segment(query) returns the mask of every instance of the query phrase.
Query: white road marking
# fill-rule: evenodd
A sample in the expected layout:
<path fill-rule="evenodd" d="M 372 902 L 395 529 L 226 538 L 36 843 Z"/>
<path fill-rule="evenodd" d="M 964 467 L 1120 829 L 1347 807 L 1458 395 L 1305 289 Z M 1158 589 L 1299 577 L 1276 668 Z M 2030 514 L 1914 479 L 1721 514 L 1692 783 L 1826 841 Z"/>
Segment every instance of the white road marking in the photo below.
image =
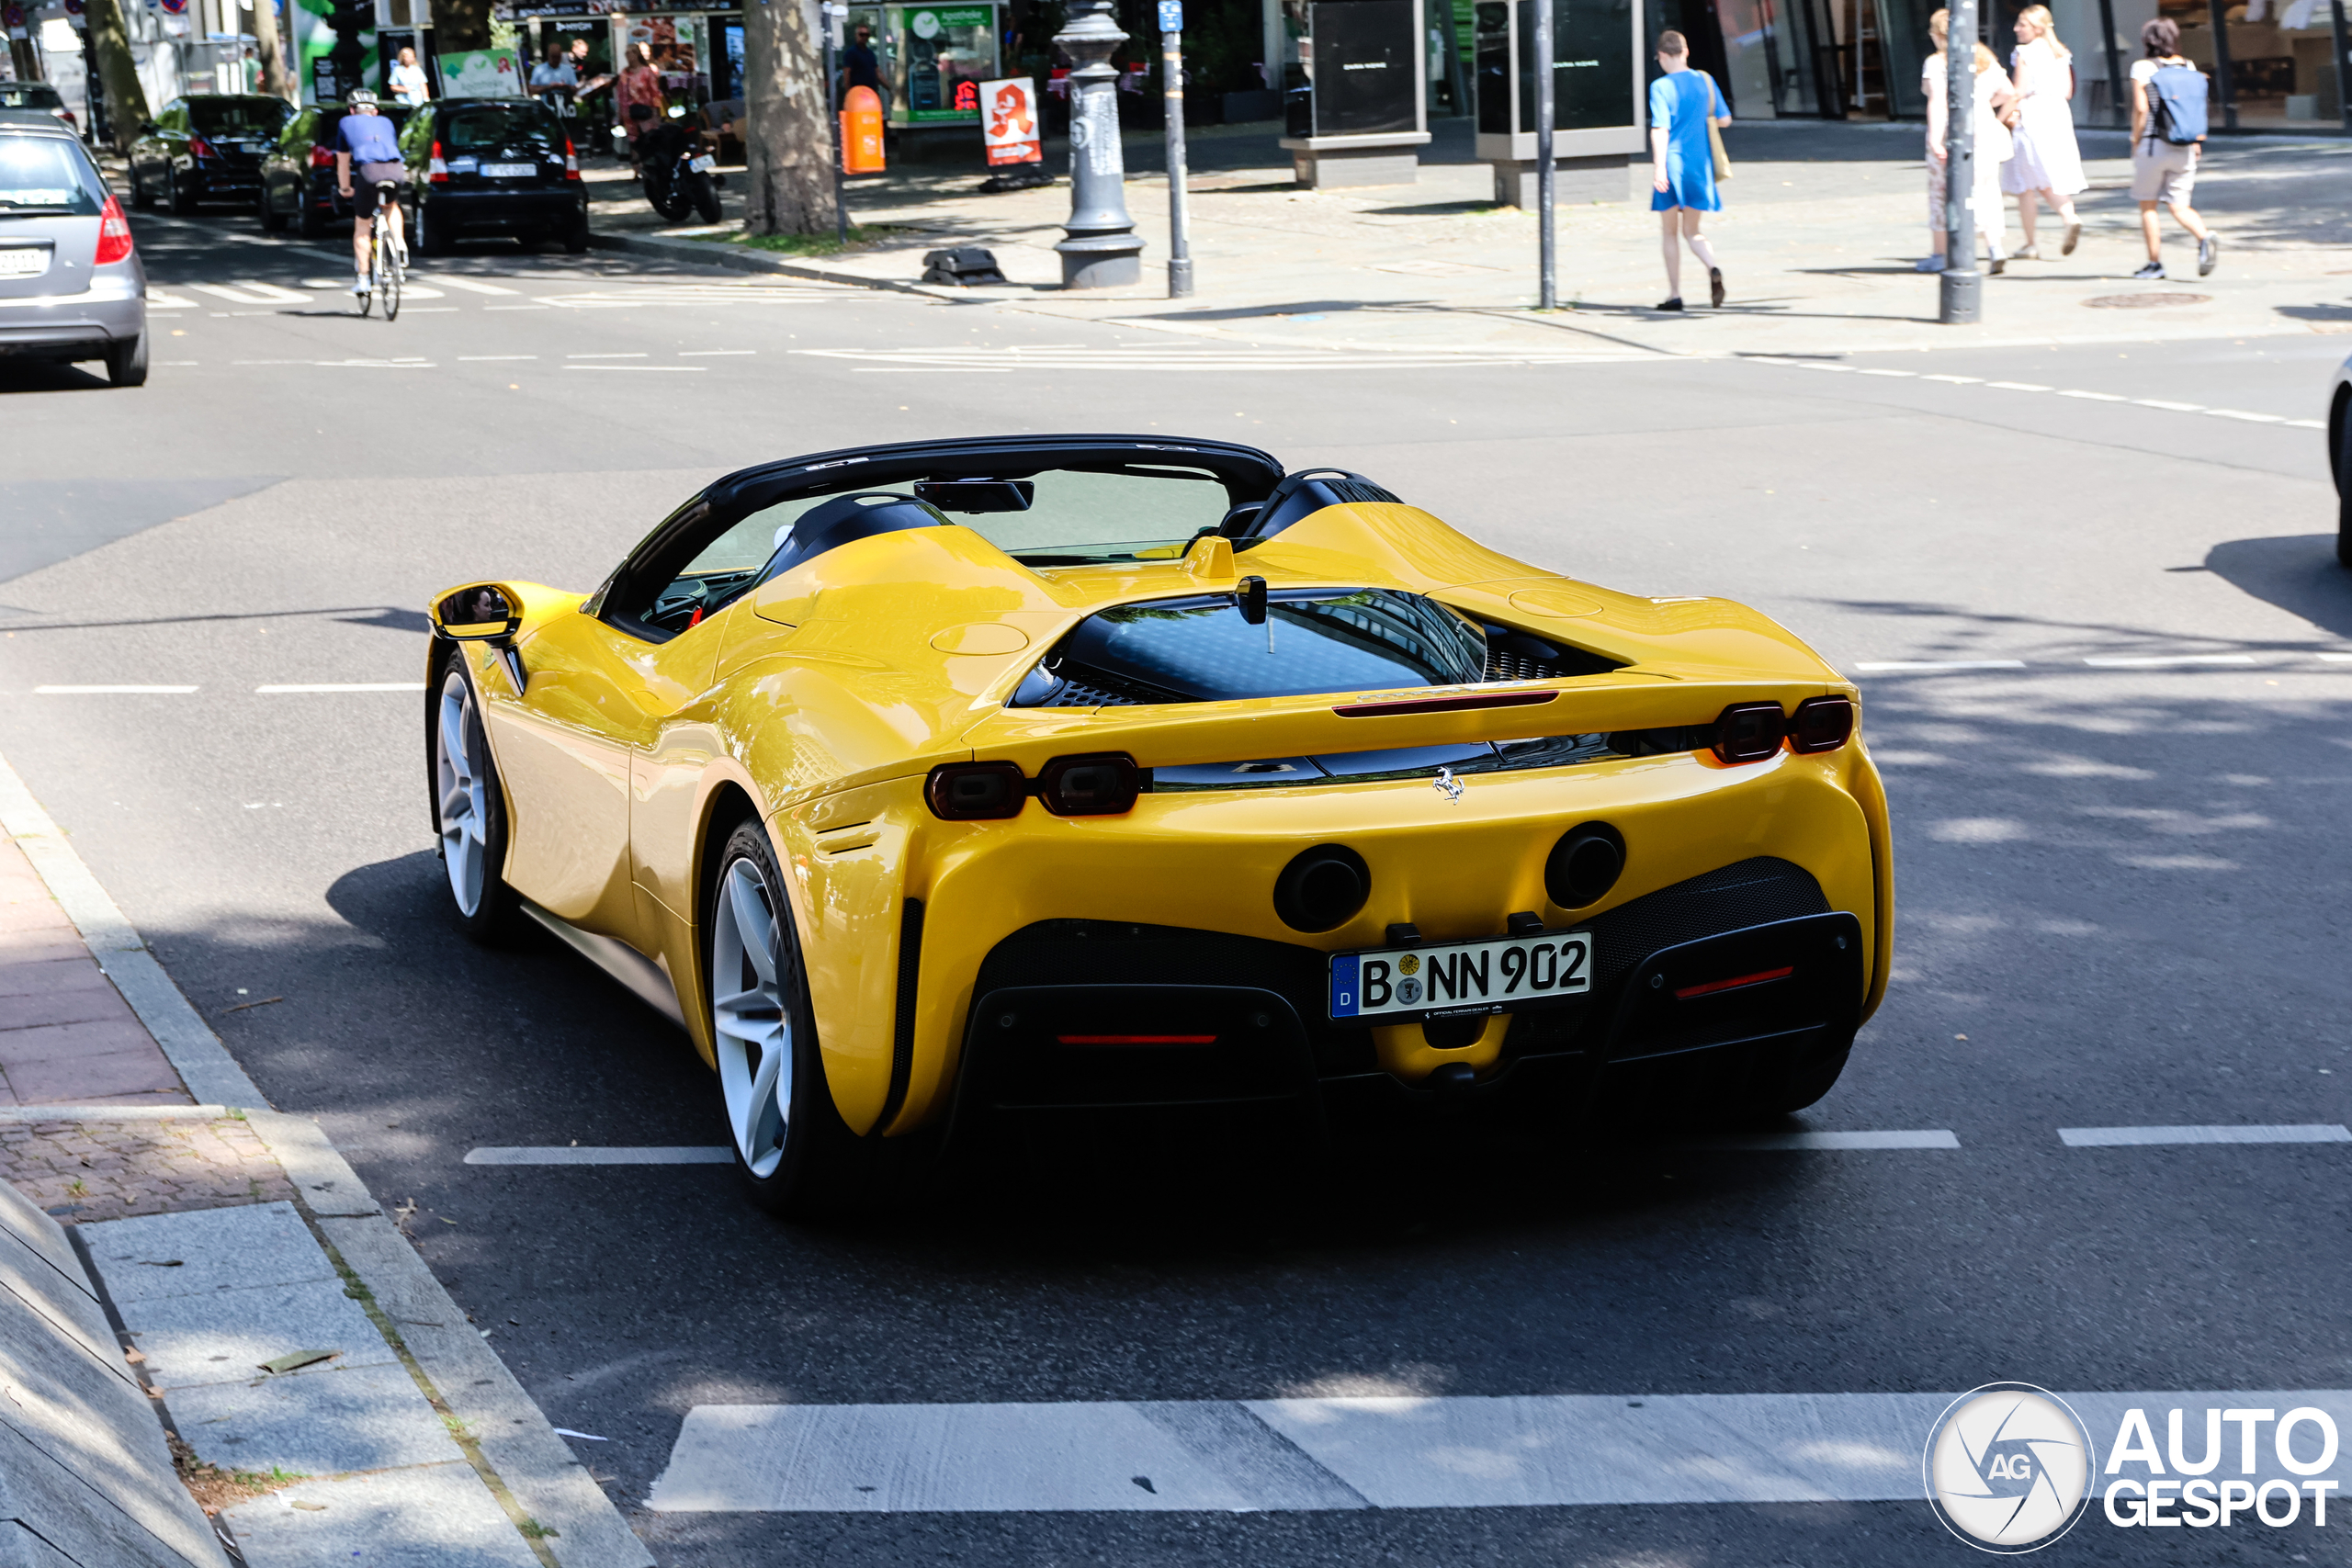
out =
<path fill-rule="evenodd" d="M 2352 653 L 2333 653 L 2324 652 L 2315 655 L 2320 660 L 2334 662 L 2352 662 Z"/>
<path fill-rule="evenodd" d="M 403 299 L 440 299 L 447 297 L 439 289 L 410 280 L 404 280 L 402 289 Z"/>
<path fill-rule="evenodd" d="M 730 1164 L 734 1156 L 727 1146 L 492 1146 L 473 1148 L 464 1156 L 463 1164 L 476 1166 L 695 1165 Z"/>
<path fill-rule="evenodd" d="M 151 287 L 146 292 L 145 300 L 150 309 L 174 310 L 197 308 L 198 302 L 170 293 L 160 291 Z"/>
<path fill-rule="evenodd" d="M 485 311 L 512 310 L 537 310 L 552 309 L 553 307 L 543 305 L 531 304 L 529 305 L 492 305 L 482 307 Z"/>
<path fill-rule="evenodd" d="M 1231 1512 L 1919 1500 L 1922 1445 L 1951 1393 L 1299 1398 L 1225 1402 L 698 1405 L 690 1410 L 648 1505 L 656 1511 L 966 1512 L 969 1511 Z M 2340 1427 L 2352 1419 L 2352 1390 L 2249 1393 L 2118 1392 L 2062 1394 L 2105 1446 L 2128 1411 L 2213 1405 L 2324 1410 Z M 2256 1449 L 2257 1476 L 2286 1477 L 2267 1442 Z"/>
<path fill-rule="evenodd" d="M 1982 384 L 1982 378 L 1943 374 L 1930 374 L 1921 378 L 1926 380 L 1959 385 Z"/>
<path fill-rule="evenodd" d="M 906 374 L 1012 374 L 1010 367 L 857 367 L 853 368 L 854 373 Z"/>
<path fill-rule="evenodd" d="M 568 371 L 659 372 L 682 372 L 703 373 L 707 367 L 695 367 L 604 364 L 569 364 L 561 367 Z"/>
<path fill-rule="evenodd" d="M 2068 389 L 2058 391 L 2057 396 L 2084 400 L 2114 402 L 2130 401 L 2126 395 L 2099 392 L 2077 389 Z"/>
<path fill-rule="evenodd" d="M 502 296 L 514 296 L 520 293 L 517 289 L 454 275 L 435 274 L 432 280 L 441 287 L 481 295 Z"/>
<path fill-rule="evenodd" d="M 2256 423 L 2283 423 L 2285 416 L 2225 409 L 2208 408 L 2204 412 L 2211 416 Z"/>
<path fill-rule="evenodd" d="M 457 357 L 459 362 L 499 362 L 536 360 L 538 356 L 535 355 L 460 355 Z"/>
<path fill-rule="evenodd" d="M 2010 381 L 1992 381 L 1985 384 L 1990 388 L 1996 389 L 2009 389 L 2034 392 L 2047 392 L 2055 389 L 2046 385 Z"/>
<path fill-rule="evenodd" d="M 2352 1131 L 2340 1124 L 2156 1126 L 2058 1129 L 2062 1143 L 2071 1147 L 2136 1146 L 2190 1145 L 2352 1144 Z"/>
<path fill-rule="evenodd" d="M 2025 661 L 2010 660 L 1902 660 L 1859 662 L 1849 667 L 1855 671 L 1867 672 L 1912 671 L 1948 670 L 2020 669 L 2026 668 Z"/>
<path fill-rule="evenodd" d="M 1770 1152 L 1869 1150 L 1949 1150 L 1962 1147 L 1952 1131 L 1936 1130 L 1770 1133 L 1707 1136 L 1682 1141 L 1676 1146 L 1698 1151 Z"/>
<path fill-rule="evenodd" d="M 2259 662 L 2255 656 L 2241 654 L 2212 654 L 2134 657 L 2093 657 L 2083 660 L 2085 665 L 2100 668 L 2149 668 L 2182 665 L 2252 665 Z"/>
<path fill-rule="evenodd" d="M 258 685 L 254 690 L 260 694 L 299 694 L 391 692 L 421 693 L 427 688 L 424 682 L 334 682 Z"/>
<path fill-rule="evenodd" d="M 1876 377 L 1912 378 L 1919 373 L 1898 369 L 1871 367 L 1859 369 L 1859 374 Z"/>
<path fill-rule="evenodd" d="M 218 284 L 196 283 L 184 286 L 197 291 L 235 303 L 250 305 L 274 303 L 271 299 Z"/>
<path fill-rule="evenodd" d="M 236 288 L 259 298 L 264 302 L 295 304 L 311 303 L 310 295 L 272 284 L 250 279 L 232 280 Z"/>
<path fill-rule="evenodd" d="M 642 359 L 650 356 L 644 352 L 599 352 L 569 354 L 564 356 L 569 360 Z"/>
<path fill-rule="evenodd" d="M 199 688 L 194 685 L 156 685 L 105 684 L 101 685 L 39 685 L 34 688 L 35 694 L 185 694 L 196 693 Z"/>
<path fill-rule="evenodd" d="M 2150 399 L 2131 400 L 2139 406 L 2152 407 L 2171 412 L 2204 412 L 2204 406 L 2168 400 Z"/>
<path fill-rule="evenodd" d="M 2294 419 L 2284 421 L 2286 427 L 2318 430 L 2324 430 L 2326 426 L 2324 421 L 2311 419 Z"/>
<path fill-rule="evenodd" d="M 708 356 L 754 355 L 758 351 L 747 349 L 731 349 L 724 350 L 680 351 L 680 357 Z"/>
<path fill-rule="evenodd" d="M 1141 352 L 1106 348 L 1078 350 L 1025 349 L 1016 355 L 992 348 L 865 349 L 792 349 L 788 354 L 860 362 L 861 367 L 903 370 L 1004 371 L 1014 359 L 1020 369 L 1133 371 L 1159 369 L 1210 372 L 1388 369 L 1457 367 L 1480 368 L 1589 363 L 1601 356 L 1573 350 L 1520 350 L 1491 348 L 1385 350 L 1360 347 L 1329 349 L 1219 347 Z"/>

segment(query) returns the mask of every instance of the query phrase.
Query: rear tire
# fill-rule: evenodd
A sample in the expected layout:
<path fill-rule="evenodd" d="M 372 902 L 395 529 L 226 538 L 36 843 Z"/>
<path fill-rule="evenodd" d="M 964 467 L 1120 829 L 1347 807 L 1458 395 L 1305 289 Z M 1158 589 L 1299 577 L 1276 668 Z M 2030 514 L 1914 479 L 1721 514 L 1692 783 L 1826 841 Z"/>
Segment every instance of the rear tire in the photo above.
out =
<path fill-rule="evenodd" d="M 770 1213 L 795 1219 L 838 1217 L 874 1206 L 887 1196 L 904 1153 L 901 1141 L 858 1137 L 842 1122 L 826 1079 L 797 930 L 775 853 L 760 823 L 747 819 L 729 836 L 706 897 L 709 1024 L 718 1061 L 720 1105 L 736 1168 L 752 1202 Z"/>
<path fill-rule="evenodd" d="M 149 357 L 149 335 L 143 326 L 137 337 L 128 344 L 117 344 L 108 348 L 105 359 L 110 385 L 117 388 L 133 388 L 143 386 L 147 379 Z"/>
<path fill-rule="evenodd" d="M 265 182 L 257 197 L 256 216 L 263 231 L 270 233 L 282 232 L 287 226 L 287 218 L 277 211 L 271 200 L 268 186 Z"/>
<path fill-rule="evenodd" d="M 165 190 L 166 203 L 173 215 L 184 216 L 192 215 L 197 209 L 197 199 L 181 185 L 176 169 L 167 167 Z"/>
<path fill-rule="evenodd" d="M 130 167 L 128 175 L 131 207 L 137 210 L 151 210 L 154 205 L 154 198 L 149 190 L 146 183 L 140 175 L 137 164 L 133 163 Z"/>
<path fill-rule="evenodd" d="M 583 254 L 590 248 L 591 237 L 588 223 L 582 219 L 563 232 L 562 243 L 566 253 L 576 255 Z"/>
<path fill-rule="evenodd" d="M 2336 428 L 2336 452 L 2335 456 L 2334 475 L 2339 494 L 2339 529 L 2336 550 L 2339 565 L 2352 570 L 2352 395 L 2340 396 L 2333 423 Z"/>
<path fill-rule="evenodd" d="M 509 833 L 503 789 L 487 739 L 472 679 L 461 650 L 453 646 L 439 662 L 437 681 L 428 690 L 425 714 L 427 781 L 439 853 L 454 920 L 462 934 L 481 945 L 502 945 L 512 940 L 525 923 L 519 896 L 503 879 Z"/>
<path fill-rule="evenodd" d="M 688 183 L 688 195 L 695 209 L 706 223 L 716 223 L 720 220 L 722 209 L 719 196 L 708 175 L 696 171 L 692 175 Z"/>

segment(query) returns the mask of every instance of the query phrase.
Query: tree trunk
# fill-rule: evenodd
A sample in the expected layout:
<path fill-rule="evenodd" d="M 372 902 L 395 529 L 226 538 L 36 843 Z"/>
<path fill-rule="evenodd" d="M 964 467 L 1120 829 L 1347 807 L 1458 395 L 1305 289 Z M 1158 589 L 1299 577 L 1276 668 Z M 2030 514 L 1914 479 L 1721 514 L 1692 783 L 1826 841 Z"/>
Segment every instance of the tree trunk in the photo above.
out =
<path fill-rule="evenodd" d="M 836 222 L 828 96 L 823 80 L 816 0 L 752 0 L 744 7 L 745 48 L 744 85 L 748 182 L 746 228 L 752 234 L 814 234 L 832 231 Z"/>
<path fill-rule="evenodd" d="M 102 82 L 111 134 L 117 150 L 125 152 L 152 116 L 130 51 L 130 39 L 119 0 L 88 0 L 85 15 L 86 40 Z"/>
<path fill-rule="evenodd" d="M 435 48 L 437 52 L 453 54 L 492 48 L 490 0 L 432 0 L 431 10 L 435 32 Z"/>
<path fill-rule="evenodd" d="M 8 41 L 15 77 L 18 80 L 28 82 L 41 80 L 37 57 L 31 39 L 12 39 Z M 38 18 L 34 18 L 32 25 L 39 26 Z"/>
<path fill-rule="evenodd" d="M 299 105 L 299 95 L 285 57 L 284 46 L 279 35 L 275 5 L 269 0 L 254 0 L 254 10 L 257 58 L 260 69 L 260 90 L 266 95 L 279 97 Z"/>

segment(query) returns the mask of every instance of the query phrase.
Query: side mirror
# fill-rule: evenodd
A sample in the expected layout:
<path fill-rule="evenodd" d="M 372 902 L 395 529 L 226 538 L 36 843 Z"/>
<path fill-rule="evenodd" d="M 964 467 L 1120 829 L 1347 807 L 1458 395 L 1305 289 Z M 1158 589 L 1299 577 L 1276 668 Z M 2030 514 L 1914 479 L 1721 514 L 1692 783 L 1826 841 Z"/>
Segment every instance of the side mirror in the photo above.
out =
<path fill-rule="evenodd" d="M 521 624 L 518 594 L 503 583 L 488 582 L 465 585 L 442 595 L 433 605 L 432 617 L 436 634 L 455 640 L 480 640 L 499 648 L 508 646 Z"/>

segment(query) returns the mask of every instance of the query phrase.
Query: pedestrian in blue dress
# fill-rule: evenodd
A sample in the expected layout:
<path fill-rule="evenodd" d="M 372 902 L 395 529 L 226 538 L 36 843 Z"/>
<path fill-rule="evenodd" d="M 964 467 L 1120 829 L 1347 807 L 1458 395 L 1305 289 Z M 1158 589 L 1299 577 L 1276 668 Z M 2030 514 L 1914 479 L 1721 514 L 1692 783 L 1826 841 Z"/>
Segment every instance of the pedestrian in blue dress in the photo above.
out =
<path fill-rule="evenodd" d="M 1709 273 L 1711 306 L 1719 308 L 1725 299 L 1723 276 L 1709 244 L 1700 232 L 1702 213 L 1720 210 L 1710 127 L 1730 125 L 1731 114 L 1719 87 L 1706 73 L 1690 69 L 1687 40 L 1678 30 L 1666 30 L 1659 35 L 1656 60 L 1664 74 L 1651 84 L 1649 97 L 1650 139 L 1653 153 L 1653 209 L 1661 215 L 1664 254 L 1670 295 L 1657 309 L 1677 312 L 1684 310 L 1680 287 L 1680 248 L 1685 242 Z"/>

